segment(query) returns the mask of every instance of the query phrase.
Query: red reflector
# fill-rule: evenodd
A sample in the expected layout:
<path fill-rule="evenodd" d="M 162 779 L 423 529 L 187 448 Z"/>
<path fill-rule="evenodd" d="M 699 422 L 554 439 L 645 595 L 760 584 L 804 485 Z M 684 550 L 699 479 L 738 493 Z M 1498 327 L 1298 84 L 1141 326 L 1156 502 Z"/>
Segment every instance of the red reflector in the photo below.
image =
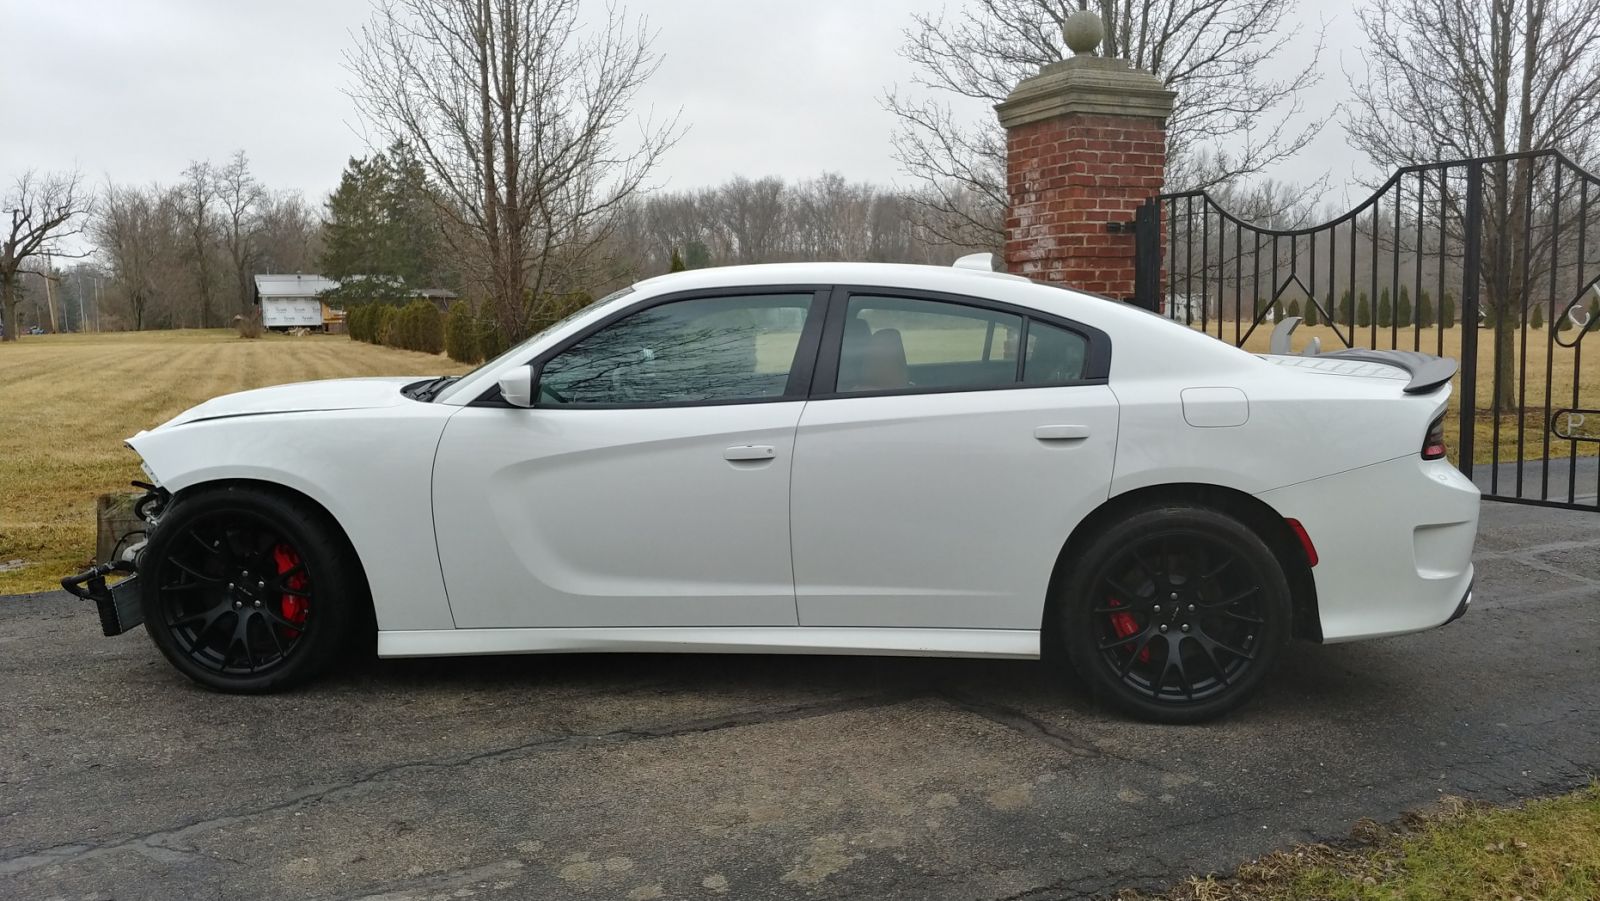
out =
<path fill-rule="evenodd" d="M 1309 565 L 1313 567 L 1317 565 L 1319 561 L 1318 554 L 1310 537 L 1303 525 L 1296 519 L 1289 518 L 1285 521 L 1299 541 L 1306 555 Z"/>

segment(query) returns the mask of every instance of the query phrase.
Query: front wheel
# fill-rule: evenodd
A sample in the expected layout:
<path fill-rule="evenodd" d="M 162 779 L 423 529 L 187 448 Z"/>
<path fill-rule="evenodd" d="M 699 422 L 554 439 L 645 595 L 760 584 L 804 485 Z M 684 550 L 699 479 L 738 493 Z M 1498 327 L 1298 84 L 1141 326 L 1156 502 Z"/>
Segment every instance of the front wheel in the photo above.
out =
<path fill-rule="evenodd" d="M 259 693 L 284 688 L 320 673 L 335 661 L 354 622 L 355 593 L 343 539 L 321 511 L 277 494 L 232 485 L 175 501 L 155 529 L 141 559 L 142 602 L 147 630 L 158 648 L 176 668 L 200 684 L 226 692 Z"/>
<path fill-rule="evenodd" d="M 1214 718 L 1236 707 L 1257 689 L 1291 634 L 1292 603 L 1288 583 L 1277 557 L 1254 530 L 1225 513 L 1199 506 L 1173 505 L 1145 509 L 1128 516 L 1102 532 L 1074 560 L 1058 609 L 1062 641 L 1073 665 L 1098 696 L 1141 718 L 1166 723 L 1189 723 Z"/>

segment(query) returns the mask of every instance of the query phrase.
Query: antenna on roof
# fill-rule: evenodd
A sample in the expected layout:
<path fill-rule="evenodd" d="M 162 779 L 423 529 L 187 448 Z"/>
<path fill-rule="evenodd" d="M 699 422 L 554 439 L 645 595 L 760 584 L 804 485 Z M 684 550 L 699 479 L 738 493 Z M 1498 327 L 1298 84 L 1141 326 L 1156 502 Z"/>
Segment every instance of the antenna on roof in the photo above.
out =
<path fill-rule="evenodd" d="M 974 270 L 988 272 L 994 272 L 993 253 L 975 253 L 960 257 L 953 264 L 953 268 Z"/>

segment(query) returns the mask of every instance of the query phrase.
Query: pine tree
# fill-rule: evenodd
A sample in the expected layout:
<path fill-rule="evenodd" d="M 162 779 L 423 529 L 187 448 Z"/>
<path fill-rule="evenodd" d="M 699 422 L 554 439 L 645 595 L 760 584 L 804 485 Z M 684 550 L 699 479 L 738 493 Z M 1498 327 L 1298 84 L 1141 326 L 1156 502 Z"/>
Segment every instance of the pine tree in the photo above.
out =
<path fill-rule="evenodd" d="M 344 283 L 327 297 L 337 304 L 391 299 L 411 293 L 405 288 L 450 287 L 456 277 L 444 271 L 444 232 L 424 167 L 407 144 L 398 141 L 386 150 L 348 161 L 339 186 L 327 200 L 320 267 L 322 274 Z"/>
<path fill-rule="evenodd" d="M 1585 328 L 1586 331 L 1593 331 L 1600 330 L 1600 297 L 1591 300 L 1588 310 L 1588 318 Z"/>
<path fill-rule="evenodd" d="M 467 363 L 478 363 L 481 358 L 479 353 L 477 326 L 472 309 L 466 301 L 458 301 L 451 306 L 445 322 L 445 347 L 450 358 L 458 362 Z"/>
<path fill-rule="evenodd" d="M 1349 324 L 1354 322 L 1354 306 L 1351 291 L 1347 289 L 1343 293 L 1338 306 L 1337 315 L 1338 321 L 1342 323 Z"/>
<path fill-rule="evenodd" d="M 1535 304 L 1532 309 L 1529 319 L 1529 326 L 1534 329 L 1541 329 L 1544 325 L 1544 320 L 1542 312 L 1542 304 Z"/>
<path fill-rule="evenodd" d="M 683 257 L 683 261 L 687 269 L 697 269 L 709 267 L 711 263 L 711 257 L 709 249 L 702 241 L 692 241 L 686 246 Z"/>
<path fill-rule="evenodd" d="M 1356 311 L 1356 326 L 1364 328 L 1372 325 L 1372 318 L 1370 306 L 1367 295 L 1363 292 L 1360 296 Z"/>
<path fill-rule="evenodd" d="M 1308 298 L 1304 311 L 1304 324 L 1308 326 L 1315 326 L 1319 324 L 1319 311 L 1318 306 L 1313 298 Z M 1330 292 L 1327 300 L 1331 305 L 1332 297 Z"/>
<path fill-rule="evenodd" d="M 1395 310 L 1395 322 L 1399 325 L 1408 327 L 1415 324 L 1414 313 L 1408 287 L 1401 285 L 1398 295 Z"/>
<path fill-rule="evenodd" d="M 1430 327 L 1435 324 L 1433 306 L 1428 290 L 1424 289 L 1420 294 L 1417 309 L 1417 322 L 1420 327 Z"/>
<path fill-rule="evenodd" d="M 1440 312 L 1440 323 L 1443 328 L 1453 328 L 1456 324 L 1456 302 L 1453 294 L 1447 292 L 1441 301 Z"/>
<path fill-rule="evenodd" d="M 1378 326 L 1383 327 L 1389 327 L 1394 324 L 1393 308 L 1389 289 L 1385 288 L 1381 293 L 1378 308 Z"/>
<path fill-rule="evenodd" d="M 669 266 L 669 272 L 677 272 L 686 271 L 686 267 L 682 258 L 677 248 L 673 248 Z"/>
<path fill-rule="evenodd" d="M 1289 302 L 1287 315 L 1291 317 L 1297 317 L 1301 316 L 1300 306 L 1299 301 L 1296 299 Z"/>

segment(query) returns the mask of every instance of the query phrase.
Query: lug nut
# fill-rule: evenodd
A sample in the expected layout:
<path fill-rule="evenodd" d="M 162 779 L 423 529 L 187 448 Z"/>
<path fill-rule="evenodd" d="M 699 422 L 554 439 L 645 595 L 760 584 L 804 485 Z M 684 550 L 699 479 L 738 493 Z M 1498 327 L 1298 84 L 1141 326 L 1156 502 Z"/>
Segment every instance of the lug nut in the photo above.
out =
<path fill-rule="evenodd" d="M 1187 608 L 1189 612 L 1194 612 L 1196 608 L 1195 605 L 1191 604 Z"/>
<path fill-rule="evenodd" d="M 263 581 L 258 581 L 258 589 L 265 589 L 267 584 Z"/>
<path fill-rule="evenodd" d="M 236 589 L 235 583 L 227 583 L 227 589 L 231 591 Z"/>
<path fill-rule="evenodd" d="M 1159 632 L 1164 633 L 1168 632 L 1168 626 L 1165 624 L 1161 624 L 1159 627 Z"/>
<path fill-rule="evenodd" d="M 1186 633 L 1190 631 L 1190 625 L 1186 623 L 1181 625 L 1181 630 Z"/>
<path fill-rule="evenodd" d="M 1174 592 L 1170 594 L 1170 599 L 1176 601 L 1179 597 L 1178 592 Z"/>
<path fill-rule="evenodd" d="M 258 608 L 262 607 L 262 601 L 258 599 L 253 602 L 254 607 Z"/>
<path fill-rule="evenodd" d="M 1154 613 L 1161 613 L 1161 607 L 1159 604 L 1155 604 L 1152 609 Z"/>
<path fill-rule="evenodd" d="M 243 605 L 241 601 L 235 600 L 232 606 L 236 609 L 240 609 Z"/>

